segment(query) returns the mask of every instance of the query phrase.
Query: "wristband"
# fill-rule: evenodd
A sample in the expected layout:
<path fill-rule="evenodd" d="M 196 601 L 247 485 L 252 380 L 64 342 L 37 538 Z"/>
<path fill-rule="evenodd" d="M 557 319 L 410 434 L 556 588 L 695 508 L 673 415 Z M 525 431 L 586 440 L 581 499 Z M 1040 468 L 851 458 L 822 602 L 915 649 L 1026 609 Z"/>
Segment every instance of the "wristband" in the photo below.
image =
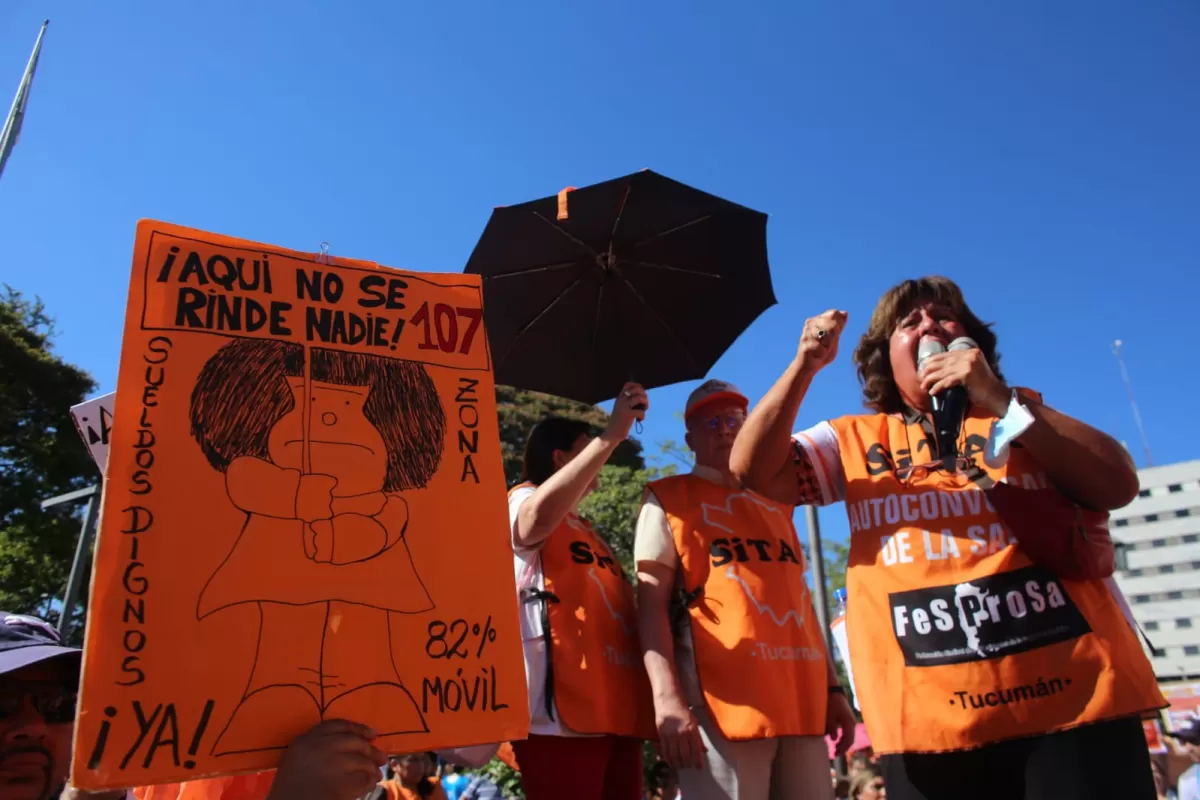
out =
<path fill-rule="evenodd" d="M 993 422 L 984 449 L 984 462 L 989 468 L 997 469 L 1005 465 L 1009 457 L 1010 445 L 1033 424 L 1034 418 L 1022 402 L 1017 390 L 1013 388 L 1011 392 L 1009 405 L 1004 416 Z"/>

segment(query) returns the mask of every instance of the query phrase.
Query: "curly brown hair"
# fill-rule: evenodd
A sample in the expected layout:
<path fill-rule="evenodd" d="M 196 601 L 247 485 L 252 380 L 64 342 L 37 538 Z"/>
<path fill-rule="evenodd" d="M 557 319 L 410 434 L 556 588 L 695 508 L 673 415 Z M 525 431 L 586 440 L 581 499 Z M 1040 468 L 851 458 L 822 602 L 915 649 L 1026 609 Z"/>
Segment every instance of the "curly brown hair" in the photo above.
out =
<path fill-rule="evenodd" d="M 889 289 L 880 299 L 872 315 L 867 330 L 860 339 L 853 355 L 866 406 L 880 413 L 899 413 L 905 410 L 905 404 L 896 385 L 890 360 L 890 339 L 899 323 L 921 302 L 934 302 L 946 307 L 965 328 L 968 336 L 973 339 L 985 355 L 990 366 L 998 379 L 1003 380 L 999 365 L 996 336 L 992 330 L 992 324 L 981 321 L 968 306 L 958 285 L 948 278 L 937 276 L 928 276 L 917 279 L 906 280 Z"/>

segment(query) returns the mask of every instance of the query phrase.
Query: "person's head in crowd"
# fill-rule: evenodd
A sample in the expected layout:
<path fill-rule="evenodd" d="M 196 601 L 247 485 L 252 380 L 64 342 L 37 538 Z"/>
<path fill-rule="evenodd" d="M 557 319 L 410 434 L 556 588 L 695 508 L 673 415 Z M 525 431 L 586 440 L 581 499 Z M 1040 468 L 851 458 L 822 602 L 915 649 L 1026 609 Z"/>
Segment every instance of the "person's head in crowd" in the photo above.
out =
<path fill-rule="evenodd" d="M 522 482 L 540 485 L 579 454 L 587 445 L 591 438 L 589 425 L 581 420 L 552 416 L 539 421 L 531 431 L 526 442 L 521 478 Z M 595 489 L 595 480 L 588 490 Z"/>
<path fill-rule="evenodd" d="M 41 800 L 58 797 L 68 780 L 80 665 L 80 650 L 63 646 L 56 630 L 39 618 L 0 612 L 0 796 L 6 800 Z"/>
<path fill-rule="evenodd" d="M 424 752 L 396 755 L 389 757 L 388 770 L 390 776 L 404 786 L 415 790 L 419 796 L 424 797 L 432 794 L 433 785 L 430 779 L 434 775 L 435 769 L 436 757 Z"/>
<path fill-rule="evenodd" d="M 674 800 L 675 791 L 677 784 L 676 775 L 668 763 L 662 760 L 658 760 L 651 769 L 651 784 L 648 788 L 650 797 L 657 798 L 665 798 L 665 800 Z"/>
<path fill-rule="evenodd" d="M 905 407 L 925 410 L 929 403 L 929 393 L 923 391 L 917 365 L 919 342 L 928 335 L 947 346 L 958 337 L 968 337 L 977 344 L 997 379 L 1003 380 L 999 367 L 996 336 L 989 325 L 981 321 L 968 306 L 959 287 L 948 278 L 931 276 L 900 283 L 888 290 L 878 302 L 869 323 L 854 352 L 854 359 L 867 406 L 881 413 L 902 413 Z"/>
<path fill-rule="evenodd" d="M 851 778 L 849 796 L 850 800 L 886 800 L 886 790 L 882 774 L 876 766 L 869 765 L 859 771 Z"/>
<path fill-rule="evenodd" d="M 734 441 L 746 418 L 749 402 L 746 396 L 732 384 L 713 379 L 705 382 L 690 394 L 685 407 L 686 443 L 695 455 L 696 465 L 718 470 L 723 474 L 729 474 L 729 459 Z"/>
<path fill-rule="evenodd" d="M 873 765 L 874 761 L 872 748 L 867 747 L 855 751 L 849 755 L 848 774 L 851 778 L 860 771 Z"/>
<path fill-rule="evenodd" d="M 833 780 L 834 800 L 848 800 L 850 791 L 850 782 L 848 778 L 835 776 Z"/>

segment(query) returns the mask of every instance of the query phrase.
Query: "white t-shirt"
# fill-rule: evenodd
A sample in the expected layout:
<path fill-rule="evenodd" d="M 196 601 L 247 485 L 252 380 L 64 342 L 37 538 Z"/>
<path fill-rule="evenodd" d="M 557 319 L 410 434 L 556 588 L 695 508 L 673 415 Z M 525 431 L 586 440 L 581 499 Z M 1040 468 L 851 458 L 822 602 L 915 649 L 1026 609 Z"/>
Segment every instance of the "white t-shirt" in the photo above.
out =
<path fill-rule="evenodd" d="M 652 489 L 647 493 L 639 514 L 635 530 L 634 553 L 635 562 L 653 561 L 675 570 L 673 594 L 682 590 L 682 572 L 679 568 L 679 557 L 668 519 Z M 696 669 L 690 624 L 683 624 L 676 629 L 673 624 L 675 665 L 681 691 L 686 702 L 693 707 L 705 704 Z M 719 471 L 697 464 L 692 471 L 693 476 L 722 485 L 725 481 Z"/>
<path fill-rule="evenodd" d="M 1177 788 L 1178 800 L 1200 800 L 1200 766 L 1194 764 L 1181 774 L 1177 782 Z"/>
<path fill-rule="evenodd" d="M 560 723 L 556 704 L 553 719 L 548 716 L 545 705 L 547 662 L 546 646 L 541 619 L 541 604 L 536 602 L 524 602 L 520 595 L 524 588 L 544 589 L 544 580 L 540 556 L 541 544 L 532 548 L 519 547 L 514 537 L 512 541 L 514 557 L 514 573 L 518 596 L 520 622 L 529 700 L 530 722 L 530 734 L 535 735 L 574 737 L 583 736 L 570 730 Z M 509 502 L 510 532 L 514 530 L 519 508 L 535 491 L 535 487 L 527 486 L 512 492 Z"/>

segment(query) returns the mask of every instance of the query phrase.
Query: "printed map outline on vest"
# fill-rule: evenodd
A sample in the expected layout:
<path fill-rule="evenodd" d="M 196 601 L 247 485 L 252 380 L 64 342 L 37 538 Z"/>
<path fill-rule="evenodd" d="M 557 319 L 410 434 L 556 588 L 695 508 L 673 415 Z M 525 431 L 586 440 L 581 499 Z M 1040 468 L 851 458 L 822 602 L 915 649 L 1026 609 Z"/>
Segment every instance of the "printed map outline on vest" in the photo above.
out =
<path fill-rule="evenodd" d="M 604 586 L 603 582 L 597 573 L 595 567 L 588 567 L 588 577 L 599 589 L 601 598 L 607 610 L 614 620 L 617 621 L 626 635 L 633 635 L 636 631 L 636 625 L 630 625 L 628 621 L 615 607 Z M 573 515 L 568 515 L 565 522 L 572 529 L 584 533 L 591 533 L 591 531 L 583 521 Z M 611 554 L 607 558 L 612 559 Z"/>
<path fill-rule="evenodd" d="M 623 630 L 628 635 L 633 635 L 637 629 L 633 626 L 629 625 L 628 621 L 616 610 L 600 578 L 596 573 L 595 566 L 588 569 L 588 578 L 593 581 L 600 591 L 601 598 L 607 610 L 614 620 L 618 622 Z"/>
<path fill-rule="evenodd" d="M 760 498 L 748 492 L 739 492 L 727 495 L 726 501 L 723 506 L 719 506 L 707 503 L 701 503 L 703 520 L 707 524 L 725 531 L 731 534 L 736 534 L 735 530 L 712 519 L 709 513 L 718 511 L 733 516 L 732 504 L 735 499 L 742 499 L 757 505 L 771 513 L 778 513 L 778 508 L 769 504 Z"/>
<path fill-rule="evenodd" d="M 725 571 L 726 577 L 738 583 L 748 598 L 760 615 L 768 616 L 777 627 L 784 627 L 790 619 L 799 629 L 805 626 L 803 611 L 798 614 L 796 609 L 789 609 L 781 618 L 770 605 L 760 602 L 755 596 L 751 588 L 740 576 L 736 574 L 735 567 L 731 565 Z M 807 595 L 807 589 L 802 589 L 803 593 Z"/>

